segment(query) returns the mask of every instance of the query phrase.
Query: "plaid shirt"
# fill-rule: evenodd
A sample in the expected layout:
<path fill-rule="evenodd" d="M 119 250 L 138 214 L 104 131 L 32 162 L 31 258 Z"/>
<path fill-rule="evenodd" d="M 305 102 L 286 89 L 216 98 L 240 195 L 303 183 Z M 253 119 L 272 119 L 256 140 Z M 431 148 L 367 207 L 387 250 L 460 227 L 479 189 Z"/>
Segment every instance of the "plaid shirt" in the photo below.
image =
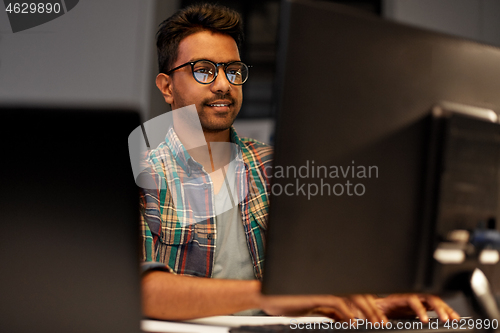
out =
<path fill-rule="evenodd" d="M 213 184 L 209 175 L 202 169 L 201 165 L 194 161 L 181 143 L 174 130 L 170 128 L 164 141 L 157 148 L 150 151 L 146 158 L 147 168 L 143 173 L 153 181 L 156 189 L 141 189 L 141 200 L 142 260 L 146 263 L 162 263 L 168 271 L 177 274 L 206 277 L 212 277 L 217 234 L 214 209 Z M 269 200 L 269 184 L 265 170 L 271 166 L 272 156 L 272 147 L 251 139 L 240 139 L 232 127 L 231 132 L 231 141 L 239 146 L 241 151 L 236 169 L 236 181 L 239 195 L 242 199 L 239 204 L 249 251 L 253 262 L 255 276 L 262 280 L 262 274 L 265 246 Z M 197 181 L 188 185 L 182 183 L 184 178 L 194 176 Z M 204 215 L 196 214 L 196 207 L 203 207 Z M 188 192 L 191 200 L 185 200 Z"/>

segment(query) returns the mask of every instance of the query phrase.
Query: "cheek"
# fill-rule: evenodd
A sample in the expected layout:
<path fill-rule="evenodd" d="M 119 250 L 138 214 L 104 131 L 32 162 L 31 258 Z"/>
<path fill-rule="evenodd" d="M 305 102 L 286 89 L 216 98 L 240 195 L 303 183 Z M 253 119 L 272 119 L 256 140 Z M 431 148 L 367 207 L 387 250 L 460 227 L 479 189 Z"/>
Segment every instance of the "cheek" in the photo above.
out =
<path fill-rule="evenodd" d="M 235 91 L 235 95 L 234 95 L 237 100 L 238 100 L 241 105 L 243 98 L 242 88 L 241 87 L 237 87 L 239 88 Z"/>
<path fill-rule="evenodd" d="M 178 103 L 183 104 L 183 106 L 194 104 L 199 104 L 200 102 L 200 96 L 204 96 L 203 95 L 200 91 L 198 91 L 197 87 L 192 87 L 194 86 L 189 84 L 187 85 L 179 84 L 172 90 L 176 93 L 174 97 Z"/>

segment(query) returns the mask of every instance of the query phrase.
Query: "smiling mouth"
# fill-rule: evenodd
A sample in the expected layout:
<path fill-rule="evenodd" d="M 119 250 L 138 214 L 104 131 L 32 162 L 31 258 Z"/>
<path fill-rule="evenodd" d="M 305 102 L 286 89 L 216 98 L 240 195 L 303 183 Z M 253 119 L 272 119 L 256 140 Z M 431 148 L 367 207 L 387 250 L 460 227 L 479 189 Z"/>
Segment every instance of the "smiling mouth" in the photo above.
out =
<path fill-rule="evenodd" d="M 208 106 L 213 107 L 228 107 L 231 105 L 229 104 L 207 104 Z"/>

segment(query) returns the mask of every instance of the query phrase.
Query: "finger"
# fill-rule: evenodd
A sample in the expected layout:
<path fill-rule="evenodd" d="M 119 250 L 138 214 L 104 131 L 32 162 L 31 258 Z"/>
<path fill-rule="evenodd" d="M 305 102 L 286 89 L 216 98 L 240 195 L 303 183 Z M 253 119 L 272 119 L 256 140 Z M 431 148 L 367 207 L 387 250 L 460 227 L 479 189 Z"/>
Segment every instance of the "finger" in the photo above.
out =
<path fill-rule="evenodd" d="M 370 305 L 374 310 L 379 318 L 386 323 L 389 321 L 387 317 L 380 307 L 377 304 L 375 297 L 374 297 L 371 295 L 366 295 L 366 298 Z"/>
<path fill-rule="evenodd" d="M 417 295 L 408 295 L 407 298 L 407 302 L 410 307 L 420 319 L 423 323 L 428 323 L 429 319 L 427 315 L 427 311 L 422 302 Z"/>
<path fill-rule="evenodd" d="M 451 319 L 455 321 L 459 321 L 461 318 L 461 317 L 457 312 L 452 309 L 451 310 L 450 314 L 449 312 L 450 318 Z"/>
<path fill-rule="evenodd" d="M 349 298 L 363 313 L 368 320 L 373 323 L 383 321 L 387 321 L 386 317 L 376 304 L 372 296 L 368 295 L 369 296 L 358 295 L 354 295 Z"/>
<path fill-rule="evenodd" d="M 333 319 L 336 321 L 344 321 L 344 315 L 337 310 L 333 308 L 329 307 L 319 307 L 315 309 L 314 308 L 313 314 L 328 317 Z"/>
<path fill-rule="evenodd" d="M 439 298 L 435 296 L 429 295 L 422 296 L 431 307 L 431 309 L 435 311 L 438 315 L 439 319 L 442 321 L 446 321 L 450 319 L 448 313 L 448 309 L 449 307 Z"/>
<path fill-rule="evenodd" d="M 446 321 L 450 319 L 453 320 L 459 320 L 460 316 L 448 305 L 440 298 L 436 296 L 428 295 L 425 296 L 427 302 L 438 315 L 439 319 L 443 321 Z"/>
<path fill-rule="evenodd" d="M 341 320 L 344 321 L 355 320 L 354 314 L 353 313 L 349 307 L 342 298 L 333 296 L 328 298 L 328 302 L 324 305 L 334 308 L 339 316 L 341 316 Z"/>
<path fill-rule="evenodd" d="M 350 301 L 361 311 L 365 318 L 374 323 L 379 321 L 377 316 L 373 309 L 370 306 L 363 296 L 359 295 L 353 295 L 349 297 Z"/>

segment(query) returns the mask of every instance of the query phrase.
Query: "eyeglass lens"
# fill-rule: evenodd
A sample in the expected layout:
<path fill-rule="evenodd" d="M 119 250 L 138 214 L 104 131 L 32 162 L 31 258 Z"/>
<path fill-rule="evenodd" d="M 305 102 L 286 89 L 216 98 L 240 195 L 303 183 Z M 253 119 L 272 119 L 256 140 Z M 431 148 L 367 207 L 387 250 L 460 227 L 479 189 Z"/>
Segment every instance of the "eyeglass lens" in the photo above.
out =
<path fill-rule="evenodd" d="M 214 80 L 217 69 L 216 65 L 210 62 L 206 61 L 197 61 L 193 66 L 193 74 L 196 80 L 201 83 L 209 83 Z M 229 65 L 225 70 L 226 76 L 229 82 L 233 84 L 239 85 L 244 83 L 248 77 L 248 69 L 246 65 L 240 62 L 236 62 Z"/>

